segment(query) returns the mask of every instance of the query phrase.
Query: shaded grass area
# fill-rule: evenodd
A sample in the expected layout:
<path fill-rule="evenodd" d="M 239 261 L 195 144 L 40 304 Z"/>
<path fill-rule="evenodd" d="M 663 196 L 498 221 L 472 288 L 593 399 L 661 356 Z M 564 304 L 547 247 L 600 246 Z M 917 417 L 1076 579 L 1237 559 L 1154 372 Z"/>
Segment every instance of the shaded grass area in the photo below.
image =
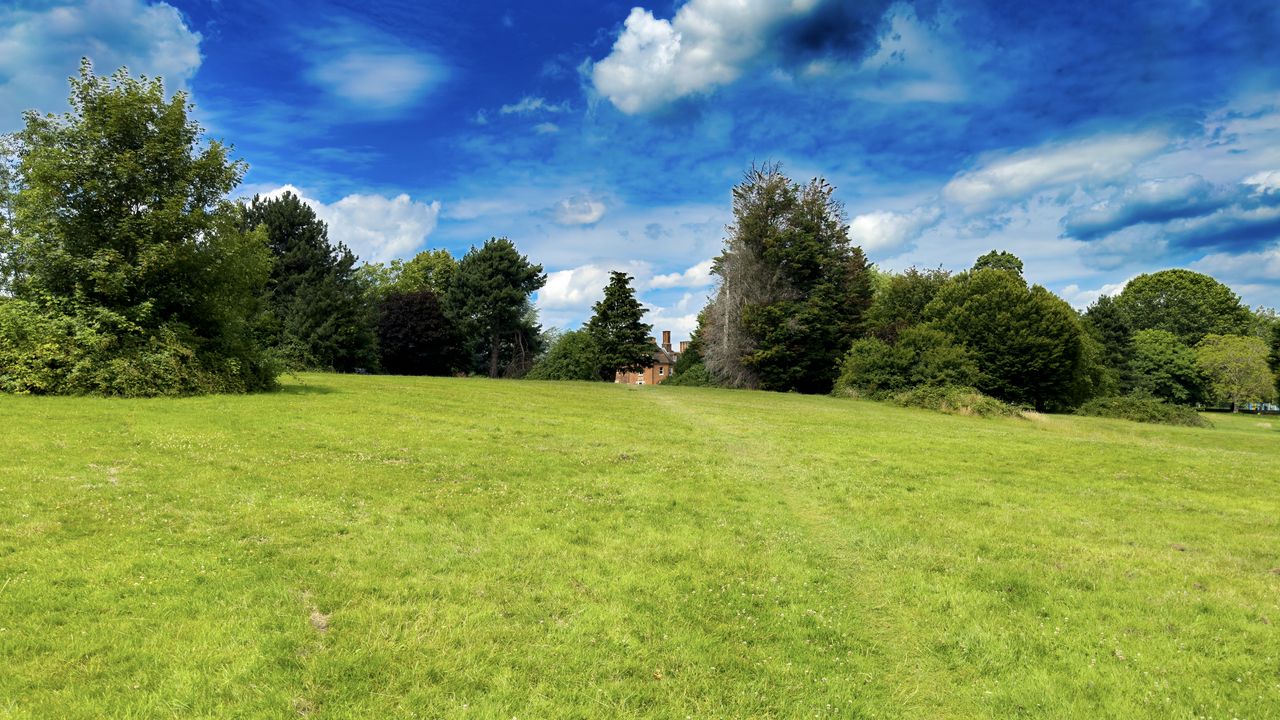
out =
<path fill-rule="evenodd" d="M 1280 693 L 1280 425 L 1247 416 L 1216 418 L 1213 429 L 1158 427 L 1085 417 L 966 418 L 850 400 L 689 388 L 306 375 L 271 396 L 145 400 L 0 397 L 0 716 L 9 717 L 991 717 L 1274 717 Z"/>

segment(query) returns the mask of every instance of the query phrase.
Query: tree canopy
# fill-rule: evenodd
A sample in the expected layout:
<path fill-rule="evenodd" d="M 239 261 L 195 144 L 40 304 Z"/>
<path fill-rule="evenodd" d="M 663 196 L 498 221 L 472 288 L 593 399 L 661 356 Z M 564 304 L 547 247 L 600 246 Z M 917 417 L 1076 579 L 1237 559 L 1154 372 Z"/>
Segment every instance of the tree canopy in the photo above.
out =
<path fill-rule="evenodd" d="M 244 176 L 245 164 L 230 159 L 226 145 L 204 138 L 183 92 L 168 98 L 161 80 L 131 77 L 124 69 L 108 77 L 97 77 L 87 60 L 71 83 L 71 111 L 62 115 L 27 114 L 16 145 L 17 192 L 5 199 L 11 206 L 8 271 L 10 290 L 21 304 L 9 310 L 10 327 L 26 328 L 6 344 L 17 349 L 22 368 L 0 367 L 8 389 L 138 395 L 257 390 L 274 386 L 276 369 L 254 336 L 261 313 L 261 291 L 270 271 L 271 257 L 262 235 L 245 229 L 241 211 L 225 198 Z"/>
<path fill-rule="evenodd" d="M 449 292 L 448 303 L 454 319 L 465 333 L 478 338 L 478 343 L 487 350 L 487 372 L 490 377 L 498 377 L 505 343 L 509 355 L 529 356 L 530 360 L 535 353 L 529 345 L 537 329 L 526 322 L 532 310 L 528 297 L 546 283 L 541 265 L 531 263 L 526 256 L 520 255 L 511 241 L 506 238 L 490 238 L 479 248 L 473 247 L 460 261 Z"/>
<path fill-rule="evenodd" d="M 586 325 L 586 330 L 593 339 L 600 365 L 601 379 L 612 380 L 618 372 L 635 372 L 653 365 L 654 344 L 651 338 L 652 326 L 642 322 L 645 310 L 635 297 L 634 289 L 630 285 L 632 278 L 623 272 L 612 271 L 603 298 L 593 306 L 593 315 Z"/>
<path fill-rule="evenodd" d="M 1171 269 L 1141 275 L 1130 281 L 1116 299 L 1117 307 L 1125 313 L 1133 330 L 1164 330 L 1172 333 L 1188 346 L 1193 346 L 1209 334 L 1247 334 L 1253 318 L 1249 310 L 1229 288 L 1210 276 L 1184 269 Z"/>
<path fill-rule="evenodd" d="M 1205 380 L 1197 362 L 1195 353 L 1173 333 L 1164 330 L 1148 329 L 1134 333 L 1133 340 L 1134 349 L 1131 364 L 1135 377 L 1136 389 L 1174 403 L 1185 404 L 1198 402 L 1203 399 Z"/>
<path fill-rule="evenodd" d="M 838 370 L 839 359 L 860 331 L 863 314 L 871 298 L 871 272 L 861 249 L 850 244 L 843 206 L 833 197 L 834 187 L 818 178 L 803 186 L 790 181 L 776 164 L 752 168 L 733 192 L 734 222 L 729 227 L 722 254 L 715 259 L 712 271 L 721 279 L 717 294 L 705 317 L 702 354 L 709 371 L 727 385 L 785 391 L 830 392 Z"/>
<path fill-rule="evenodd" d="M 263 226 L 275 260 L 265 293 L 269 315 L 263 331 L 264 338 L 294 369 L 329 369 L 341 371 L 372 367 L 376 363 L 375 342 L 370 319 L 374 310 L 355 272 L 355 255 L 342 244 L 333 245 L 329 240 L 327 226 L 301 198 L 289 192 L 274 198 L 254 197 L 245 207 L 245 221 L 248 228 Z"/>
<path fill-rule="evenodd" d="M 1010 252 L 993 250 L 977 258 L 972 268 L 973 270 L 992 269 L 1008 271 L 1022 276 L 1024 267 L 1020 258 Z"/>
<path fill-rule="evenodd" d="M 1235 411 L 1242 402 L 1257 402 L 1274 397 L 1274 379 L 1267 362 L 1269 346 L 1260 338 L 1248 336 L 1211 334 L 1206 336 L 1195 348 L 1196 361 L 1208 382 L 1210 393 L 1219 399 L 1229 401 Z"/>

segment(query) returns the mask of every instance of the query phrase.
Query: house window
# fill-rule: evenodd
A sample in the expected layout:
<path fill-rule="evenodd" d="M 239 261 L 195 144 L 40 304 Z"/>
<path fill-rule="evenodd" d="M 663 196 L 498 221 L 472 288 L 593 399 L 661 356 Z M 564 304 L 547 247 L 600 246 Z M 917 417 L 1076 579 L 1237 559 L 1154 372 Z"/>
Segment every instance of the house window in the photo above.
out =
<path fill-rule="evenodd" d="M 665 368 L 660 366 L 658 370 L 658 375 L 663 377 Z"/>

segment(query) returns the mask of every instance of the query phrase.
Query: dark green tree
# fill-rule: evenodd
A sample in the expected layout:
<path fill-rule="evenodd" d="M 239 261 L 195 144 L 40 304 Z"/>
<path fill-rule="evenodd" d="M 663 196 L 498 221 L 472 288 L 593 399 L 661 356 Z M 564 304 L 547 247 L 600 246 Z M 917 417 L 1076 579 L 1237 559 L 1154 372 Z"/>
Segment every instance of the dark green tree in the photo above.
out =
<path fill-rule="evenodd" d="M 1280 395 L 1280 324 L 1276 324 L 1271 329 L 1269 341 L 1269 347 L 1268 364 L 1275 378 L 1275 384 L 1277 395 Z"/>
<path fill-rule="evenodd" d="M 490 238 L 479 248 L 473 247 L 460 261 L 450 289 L 447 303 L 454 320 L 473 346 L 487 354 L 487 372 L 490 377 L 499 377 L 505 343 L 508 358 L 515 359 L 515 364 L 531 363 L 537 352 L 531 347 L 538 334 L 536 321 L 530 322 L 532 309 L 528 297 L 546 283 L 546 277 L 540 265 L 530 263 L 526 257 L 519 254 L 512 242 L 506 238 Z"/>
<path fill-rule="evenodd" d="M 599 381 L 602 362 L 594 339 L 586 329 L 561 333 L 551 344 L 546 353 L 525 376 L 526 379 L 541 380 L 572 380 Z"/>
<path fill-rule="evenodd" d="M 1195 352 L 1176 335 L 1165 330 L 1147 329 L 1136 332 L 1133 339 L 1134 351 L 1132 361 L 1135 385 L 1137 389 L 1173 403 L 1184 404 L 1198 403 L 1205 398 L 1206 381 L 1196 359 Z"/>
<path fill-rule="evenodd" d="M 1132 332 L 1127 315 L 1119 307 L 1114 298 L 1107 296 L 1102 296 L 1089 306 L 1083 316 L 1084 326 L 1099 347 L 1099 360 L 1104 370 L 1104 388 L 1107 395 L 1127 392 L 1134 387 L 1134 379 L 1131 361 L 1134 353 Z"/>
<path fill-rule="evenodd" d="M 400 375 L 449 375 L 462 360 L 456 329 L 435 294 L 427 289 L 413 292 L 390 294 L 380 300 L 378 306 L 377 331 L 381 365 L 388 373 Z"/>
<path fill-rule="evenodd" d="M 1006 251 L 993 250 L 977 258 L 972 270 L 993 269 L 1002 270 L 1014 273 L 1021 276 L 1023 272 L 1023 262 L 1015 255 Z"/>
<path fill-rule="evenodd" d="M 1130 325 L 1134 331 L 1157 329 L 1174 333 L 1189 348 L 1209 334 L 1247 334 L 1253 319 L 1249 310 L 1229 288 L 1210 276 L 1183 269 L 1171 269 L 1142 275 L 1132 280 L 1115 299 L 1119 309 L 1127 315 Z"/>
<path fill-rule="evenodd" d="M 776 164 L 752 169 L 734 191 L 734 220 L 722 251 L 712 269 L 722 280 L 715 299 L 708 309 L 703 354 L 711 373 L 726 384 L 772 390 L 829 393 L 838 372 L 838 362 L 861 328 L 862 318 L 871 298 L 871 271 L 861 249 L 850 244 L 844 208 L 833 196 L 834 188 L 819 178 L 802 187 L 785 177 Z"/>
<path fill-rule="evenodd" d="M 264 227 L 275 260 L 265 296 L 271 319 L 264 329 L 265 340 L 295 369 L 328 369 L 343 372 L 374 365 L 376 361 L 373 315 L 375 310 L 356 273 L 354 254 L 344 245 L 330 243 L 326 224 L 297 195 L 287 192 L 278 197 L 266 199 L 256 196 L 246 205 L 245 220 L 248 227 Z"/>
<path fill-rule="evenodd" d="M 630 284 L 632 278 L 623 272 L 612 271 L 603 298 L 593 306 L 593 315 L 584 328 L 594 340 L 600 365 L 599 372 L 601 379 L 612 380 L 618 372 L 636 372 L 653 365 L 654 344 L 651 339 L 652 326 L 642 322 L 645 310 L 635 297 L 634 290 Z"/>
<path fill-rule="evenodd" d="M 230 159 L 226 145 L 204 139 L 183 92 L 167 98 L 161 79 L 133 78 L 123 69 L 109 77 L 97 77 L 87 59 L 71 83 L 71 111 L 59 116 L 28 112 L 17 145 L 17 193 L 11 196 L 9 288 L 26 312 L 42 316 L 28 327 L 59 328 L 38 342 L 47 364 L 27 363 L 23 374 L 43 391 L 141 395 L 260 390 L 275 385 L 276 368 L 254 337 L 261 311 L 260 293 L 272 263 L 262 234 L 245 230 L 240 209 L 225 198 L 244 176 L 245 164 Z"/>
<path fill-rule="evenodd" d="M 1084 332 L 1076 313 L 1069 305 L 1039 285 L 1028 287 L 1019 274 L 992 268 L 962 273 L 951 279 L 937 294 L 924 313 L 938 327 L 975 352 L 980 373 L 977 389 L 1006 401 L 1032 404 L 1038 410 L 1067 408 L 1079 400 L 1080 374 L 1086 371 L 1083 361 Z"/>
<path fill-rule="evenodd" d="M 922 270 L 912 267 L 903 272 L 888 276 L 876 292 L 865 317 L 865 328 L 867 333 L 890 343 L 895 342 L 899 332 L 922 322 L 924 309 L 950 277 L 950 272 L 940 268 Z"/>

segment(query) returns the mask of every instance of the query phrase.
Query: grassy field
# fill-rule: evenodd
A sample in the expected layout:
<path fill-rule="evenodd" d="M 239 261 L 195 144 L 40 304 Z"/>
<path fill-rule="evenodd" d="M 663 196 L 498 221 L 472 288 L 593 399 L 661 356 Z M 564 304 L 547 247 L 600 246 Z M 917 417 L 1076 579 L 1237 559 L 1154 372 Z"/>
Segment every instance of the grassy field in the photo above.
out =
<path fill-rule="evenodd" d="M 141 401 L 0 396 L 0 717 L 472 717 L 1259 718 L 1280 716 L 1280 419 L 1215 416 L 1213 429 L 1167 428 L 1061 415 L 1032 420 L 963 418 L 842 399 L 683 388 L 304 375 L 273 395 Z"/>

